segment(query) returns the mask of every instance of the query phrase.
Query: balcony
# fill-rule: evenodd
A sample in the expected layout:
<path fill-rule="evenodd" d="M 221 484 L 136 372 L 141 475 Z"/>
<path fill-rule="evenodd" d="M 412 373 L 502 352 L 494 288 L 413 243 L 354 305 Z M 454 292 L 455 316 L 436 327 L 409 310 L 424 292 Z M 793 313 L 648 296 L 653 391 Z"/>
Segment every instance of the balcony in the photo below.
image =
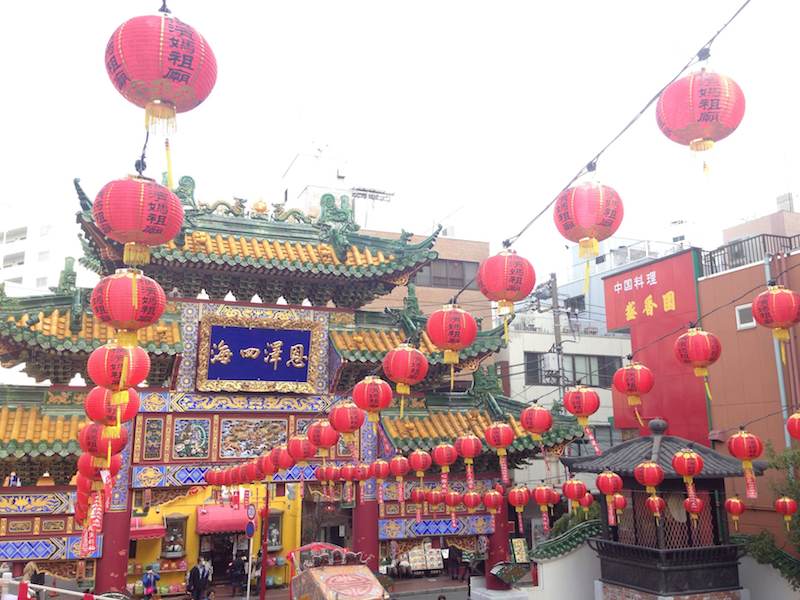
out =
<path fill-rule="evenodd" d="M 702 269 L 704 277 L 744 266 L 762 262 L 766 254 L 773 255 L 787 253 L 800 249 L 800 235 L 790 236 L 784 236 L 763 234 L 729 243 L 714 250 L 702 252 Z"/>

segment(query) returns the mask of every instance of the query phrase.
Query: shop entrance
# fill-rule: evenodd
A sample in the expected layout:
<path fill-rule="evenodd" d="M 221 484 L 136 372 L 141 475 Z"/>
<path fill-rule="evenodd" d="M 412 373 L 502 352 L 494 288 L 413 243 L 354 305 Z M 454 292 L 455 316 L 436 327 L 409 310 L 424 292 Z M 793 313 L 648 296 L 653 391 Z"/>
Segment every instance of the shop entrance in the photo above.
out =
<path fill-rule="evenodd" d="M 213 569 L 213 582 L 216 583 L 229 581 L 229 566 L 233 560 L 234 556 L 234 545 L 237 534 L 231 533 L 222 533 L 201 536 L 201 553 L 205 555 L 211 562 Z"/>

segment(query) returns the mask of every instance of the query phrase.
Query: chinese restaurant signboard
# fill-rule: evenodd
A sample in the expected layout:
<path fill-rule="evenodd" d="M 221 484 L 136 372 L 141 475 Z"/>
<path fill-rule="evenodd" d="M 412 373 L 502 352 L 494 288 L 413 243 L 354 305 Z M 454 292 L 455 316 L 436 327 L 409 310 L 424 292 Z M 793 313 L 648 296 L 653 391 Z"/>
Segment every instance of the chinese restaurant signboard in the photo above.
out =
<path fill-rule="evenodd" d="M 622 429 L 638 428 L 647 435 L 647 419 L 661 417 L 668 421 L 670 434 L 708 445 L 708 421 L 705 391 L 702 379 L 694 376 L 692 369 L 678 362 L 673 353 L 675 339 L 692 323 L 698 320 L 696 281 L 698 274 L 696 250 L 689 250 L 604 278 L 604 292 L 608 330 L 629 329 L 634 360 L 643 363 L 654 372 L 655 386 L 651 392 L 643 396 L 639 411 L 645 426 L 639 423 L 633 408 L 629 406 L 624 395 L 613 392 L 615 426 Z"/>
<path fill-rule="evenodd" d="M 216 316 L 208 316 L 201 320 L 199 338 L 197 388 L 202 391 L 247 391 L 258 392 L 319 393 L 322 382 L 318 381 L 319 365 L 326 360 L 327 336 L 323 325 L 318 322 L 293 319 L 257 320 L 245 320 Z"/>

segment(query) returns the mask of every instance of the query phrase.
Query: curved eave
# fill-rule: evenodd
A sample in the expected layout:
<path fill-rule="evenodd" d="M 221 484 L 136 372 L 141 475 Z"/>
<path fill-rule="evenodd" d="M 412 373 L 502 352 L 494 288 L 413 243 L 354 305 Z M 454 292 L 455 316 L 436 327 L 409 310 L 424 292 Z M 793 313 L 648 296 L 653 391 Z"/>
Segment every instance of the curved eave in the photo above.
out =
<path fill-rule="evenodd" d="M 40 456 L 57 456 L 61 457 L 72 456 L 80 456 L 81 450 L 76 440 L 48 442 L 43 441 L 39 442 L 11 440 L 0 444 L 0 458 L 21 458 L 27 456 L 33 457 Z"/>

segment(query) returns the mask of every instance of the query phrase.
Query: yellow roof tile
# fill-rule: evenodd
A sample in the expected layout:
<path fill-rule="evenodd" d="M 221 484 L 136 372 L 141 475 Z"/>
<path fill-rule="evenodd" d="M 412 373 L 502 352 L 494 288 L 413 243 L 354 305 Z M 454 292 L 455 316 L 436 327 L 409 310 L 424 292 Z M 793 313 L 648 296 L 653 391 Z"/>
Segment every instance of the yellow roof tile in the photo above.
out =
<path fill-rule="evenodd" d="M 405 341 L 405 336 L 401 330 L 397 329 L 356 329 L 352 330 L 331 330 L 331 335 L 336 347 L 343 350 L 354 351 L 387 352 L 393 349 Z M 420 342 L 420 349 L 423 353 L 430 354 L 440 351 L 430 341 L 427 334 L 423 332 Z"/>
<path fill-rule="evenodd" d="M 66 442 L 76 439 L 78 430 L 86 420 L 77 415 L 66 417 L 62 415 L 55 416 L 40 413 L 37 407 L 28 408 L 22 407 L 10 408 L 4 405 L 0 410 L 0 443 L 8 443 L 14 441 L 19 443 L 29 441 L 37 443 L 43 441 L 49 443 L 57 441 Z"/>

